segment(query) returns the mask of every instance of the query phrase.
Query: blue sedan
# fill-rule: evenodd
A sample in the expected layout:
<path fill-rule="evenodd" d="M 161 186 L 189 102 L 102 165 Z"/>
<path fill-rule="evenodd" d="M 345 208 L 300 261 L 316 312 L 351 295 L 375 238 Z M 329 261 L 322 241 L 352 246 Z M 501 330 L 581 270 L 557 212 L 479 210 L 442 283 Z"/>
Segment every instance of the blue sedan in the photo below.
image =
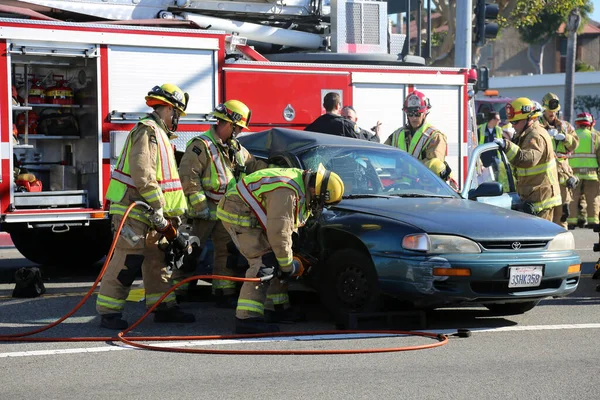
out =
<path fill-rule="evenodd" d="M 576 290 L 580 277 L 580 259 L 574 250 L 574 239 L 571 233 L 548 221 L 510 209 L 515 193 L 503 193 L 502 186 L 494 181 L 481 184 L 469 183 L 470 192 L 461 196 L 421 163 L 405 152 L 384 145 L 336 136 L 277 128 L 241 136 L 238 140 L 255 156 L 285 167 L 315 169 L 320 163 L 339 174 L 346 186 L 343 201 L 310 220 L 299 232 L 294 241 L 294 250 L 309 267 L 303 279 L 317 289 L 325 306 L 335 314 L 354 312 L 372 312 L 380 309 L 384 296 L 391 296 L 419 308 L 434 308 L 463 303 L 480 303 L 499 314 L 519 314 L 532 309 L 544 298 L 550 296 L 565 296 Z M 492 198 L 507 200 L 508 208 L 485 204 Z M 484 149 L 496 151 L 492 144 Z M 472 168 L 477 168 L 477 163 L 472 161 Z"/>

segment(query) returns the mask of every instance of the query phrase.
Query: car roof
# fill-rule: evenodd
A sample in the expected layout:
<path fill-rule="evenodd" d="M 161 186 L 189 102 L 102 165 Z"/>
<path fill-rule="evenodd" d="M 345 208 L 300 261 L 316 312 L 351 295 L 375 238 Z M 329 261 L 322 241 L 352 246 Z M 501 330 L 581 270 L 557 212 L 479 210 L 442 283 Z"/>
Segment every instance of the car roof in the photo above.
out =
<path fill-rule="evenodd" d="M 322 146 L 350 147 L 357 148 L 361 147 L 368 148 L 379 148 L 392 149 L 392 147 L 382 144 L 365 140 L 351 138 L 334 135 L 284 128 L 273 128 L 268 130 L 252 133 L 248 133 L 238 136 L 238 139 L 243 146 L 253 154 L 267 157 L 271 154 L 286 152 L 297 155 L 313 147 Z"/>

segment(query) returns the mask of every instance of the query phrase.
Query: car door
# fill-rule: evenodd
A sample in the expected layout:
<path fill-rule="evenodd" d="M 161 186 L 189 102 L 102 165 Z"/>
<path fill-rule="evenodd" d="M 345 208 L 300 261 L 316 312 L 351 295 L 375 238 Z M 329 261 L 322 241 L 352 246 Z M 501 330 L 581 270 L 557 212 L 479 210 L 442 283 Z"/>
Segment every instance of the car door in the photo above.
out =
<path fill-rule="evenodd" d="M 470 156 L 469 169 L 460 195 L 464 198 L 509 209 L 519 209 L 521 204 L 520 199 L 516 191 L 516 182 L 509 163 L 504 152 L 499 150 L 498 144 L 493 143 L 486 143 L 475 148 Z M 501 190 L 497 187 L 501 185 Z"/>

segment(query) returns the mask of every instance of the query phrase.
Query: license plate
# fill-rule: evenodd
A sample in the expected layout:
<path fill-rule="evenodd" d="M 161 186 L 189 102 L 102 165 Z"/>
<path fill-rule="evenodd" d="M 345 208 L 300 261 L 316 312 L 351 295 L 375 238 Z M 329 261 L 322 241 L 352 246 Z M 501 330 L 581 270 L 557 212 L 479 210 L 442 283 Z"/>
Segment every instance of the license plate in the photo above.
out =
<path fill-rule="evenodd" d="M 536 287 L 540 285 L 542 279 L 543 273 L 543 266 L 517 266 L 515 267 L 509 267 L 509 282 L 508 287 L 511 288 L 532 287 Z"/>

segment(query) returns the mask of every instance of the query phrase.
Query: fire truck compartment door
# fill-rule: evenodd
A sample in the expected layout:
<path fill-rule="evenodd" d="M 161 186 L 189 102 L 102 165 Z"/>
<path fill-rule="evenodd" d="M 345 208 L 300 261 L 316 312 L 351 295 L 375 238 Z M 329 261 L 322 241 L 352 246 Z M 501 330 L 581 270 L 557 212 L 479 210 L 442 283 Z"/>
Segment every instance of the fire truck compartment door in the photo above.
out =
<path fill-rule="evenodd" d="M 186 112 L 188 116 L 181 119 L 180 123 L 184 123 L 194 115 L 198 114 L 205 115 L 213 111 L 216 97 L 217 67 L 216 50 L 210 49 L 157 48 L 129 46 L 110 46 L 108 55 L 109 105 L 109 110 L 121 113 L 148 113 L 148 107 L 143 99 L 154 86 L 159 86 L 165 83 L 173 83 L 189 94 L 189 102 Z"/>

